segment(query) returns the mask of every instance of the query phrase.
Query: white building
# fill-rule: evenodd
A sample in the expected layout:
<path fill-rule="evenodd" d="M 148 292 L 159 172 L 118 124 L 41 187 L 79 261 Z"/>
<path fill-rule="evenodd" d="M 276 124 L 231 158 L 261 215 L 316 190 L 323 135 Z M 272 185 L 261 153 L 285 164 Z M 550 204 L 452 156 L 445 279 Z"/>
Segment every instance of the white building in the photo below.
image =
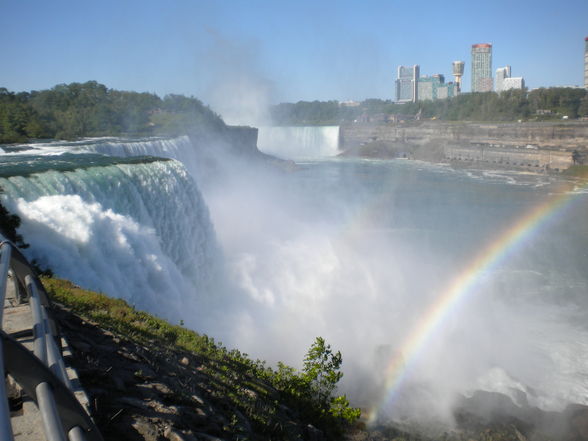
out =
<path fill-rule="evenodd" d="M 418 82 L 420 69 L 418 64 L 411 66 L 399 66 L 398 68 L 396 84 L 396 102 L 416 102 L 418 98 Z"/>
<path fill-rule="evenodd" d="M 504 80 L 511 77 L 511 67 L 509 66 L 504 66 L 506 67 L 499 68 L 496 70 L 495 81 L 495 91 L 498 93 L 505 89 L 503 89 L 503 86 Z"/>
<path fill-rule="evenodd" d="M 503 91 L 514 89 L 522 89 L 525 87 L 524 78 L 522 77 L 511 77 L 509 78 L 505 78 L 503 82 L 502 92 Z"/>
<path fill-rule="evenodd" d="M 525 86 L 523 77 L 511 77 L 511 66 L 505 66 L 496 70 L 495 90 L 498 94 L 503 91 L 514 89 L 523 89 Z"/>

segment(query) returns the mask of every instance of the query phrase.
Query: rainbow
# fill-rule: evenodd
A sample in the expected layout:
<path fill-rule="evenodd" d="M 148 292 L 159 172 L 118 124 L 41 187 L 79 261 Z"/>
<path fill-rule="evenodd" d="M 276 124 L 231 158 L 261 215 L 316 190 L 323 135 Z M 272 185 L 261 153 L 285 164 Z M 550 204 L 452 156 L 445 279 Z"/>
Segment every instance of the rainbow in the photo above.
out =
<path fill-rule="evenodd" d="M 377 419 L 379 410 L 389 400 L 394 398 L 400 387 L 409 374 L 418 356 L 427 345 L 429 339 L 442 324 L 451 311 L 462 301 L 476 292 L 475 288 L 482 275 L 502 263 L 520 247 L 526 243 L 540 231 L 549 222 L 563 212 L 578 192 L 570 192 L 571 188 L 561 188 L 543 202 L 526 213 L 508 229 L 491 241 L 447 287 L 428 308 L 418 321 L 402 345 L 397 356 L 392 359 L 385 372 L 385 386 L 380 398 L 368 414 L 368 422 L 373 424 Z M 585 189 L 588 185 L 583 185 L 580 190 Z"/>

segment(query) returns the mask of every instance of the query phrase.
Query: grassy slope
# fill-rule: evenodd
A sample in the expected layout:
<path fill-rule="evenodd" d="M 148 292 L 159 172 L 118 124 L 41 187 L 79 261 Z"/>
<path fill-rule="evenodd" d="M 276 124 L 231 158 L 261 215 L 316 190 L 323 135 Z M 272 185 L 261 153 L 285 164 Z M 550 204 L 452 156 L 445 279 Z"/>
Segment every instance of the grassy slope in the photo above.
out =
<path fill-rule="evenodd" d="M 294 370 L 290 368 L 273 370 L 259 360 L 253 361 L 247 355 L 235 350 L 230 351 L 210 338 L 180 326 L 172 325 L 165 321 L 131 307 L 125 301 L 82 289 L 65 280 L 42 278 L 43 283 L 52 300 L 67 307 L 76 314 L 123 338 L 149 348 L 157 348 L 158 353 L 166 352 L 176 354 L 176 360 L 184 353 L 199 360 L 198 372 L 207 376 L 211 395 L 222 401 L 229 420 L 233 413 L 244 415 L 251 424 L 251 439 L 294 439 L 307 438 L 306 428 L 311 424 L 320 430 L 326 439 L 339 439 L 345 425 L 341 419 L 328 414 L 311 400 Z M 229 432 L 229 437 L 234 438 L 234 434 Z"/>

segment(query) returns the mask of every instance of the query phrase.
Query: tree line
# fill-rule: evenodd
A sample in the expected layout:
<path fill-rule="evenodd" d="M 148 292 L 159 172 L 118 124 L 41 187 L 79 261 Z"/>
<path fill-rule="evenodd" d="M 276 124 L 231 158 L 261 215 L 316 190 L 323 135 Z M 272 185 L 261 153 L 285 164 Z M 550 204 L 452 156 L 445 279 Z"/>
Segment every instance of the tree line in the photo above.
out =
<path fill-rule="evenodd" d="M 163 99 L 152 93 L 142 93 L 110 89 L 94 80 L 83 83 L 60 84 L 48 90 L 15 93 L 0 87 L 0 143 L 23 142 L 32 139 L 76 139 L 82 137 L 127 135 L 131 136 L 174 135 L 185 133 L 187 128 L 198 128 L 212 130 L 224 128 L 224 123 L 220 117 L 198 99 L 181 95 L 166 95 Z"/>
<path fill-rule="evenodd" d="M 573 88 L 541 88 L 530 91 L 524 90 L 511 90 L 498 93 L 493 92 L 461 94 L 455 97 L 433 101 L 423 101 L 401 104 L 389 100 L 369 99 L 352 106 L 340 104 L 336 101 L 300 101 L 296 103 L 282 103 L 272 107 L 270 114 L 275 125 L 316 125 L 348 123 L 358 121 L 387 120 L 391 115 L 412 116 L 419 114 L 422 118 L 452 121 L 537 121 L 567 118 L 574 119 L 581 117 L 588 117 L 588 93 L 585 89 Z"/>

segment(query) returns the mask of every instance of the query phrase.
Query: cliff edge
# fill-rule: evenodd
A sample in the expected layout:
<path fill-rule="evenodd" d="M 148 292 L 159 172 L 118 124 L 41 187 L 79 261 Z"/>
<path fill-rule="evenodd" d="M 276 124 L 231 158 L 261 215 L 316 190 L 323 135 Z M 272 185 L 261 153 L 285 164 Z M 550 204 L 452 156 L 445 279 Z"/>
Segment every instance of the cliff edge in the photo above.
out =
<path fill-rule="evenodd" d="M 588 121 L 553 122 L 487 123 L 424 121 L 415 121 L 401 124 L 364 124 L 358 123 L 341 126 L 340 133 L 340 146 L 344 156 L 352 156 L 378 158 L 400 158 L 417 159 L 435 162 L 452 162 L 469 164 L 484 168 L 500 168 L 562 171 L 573 165 L 588 163 Z"/>

